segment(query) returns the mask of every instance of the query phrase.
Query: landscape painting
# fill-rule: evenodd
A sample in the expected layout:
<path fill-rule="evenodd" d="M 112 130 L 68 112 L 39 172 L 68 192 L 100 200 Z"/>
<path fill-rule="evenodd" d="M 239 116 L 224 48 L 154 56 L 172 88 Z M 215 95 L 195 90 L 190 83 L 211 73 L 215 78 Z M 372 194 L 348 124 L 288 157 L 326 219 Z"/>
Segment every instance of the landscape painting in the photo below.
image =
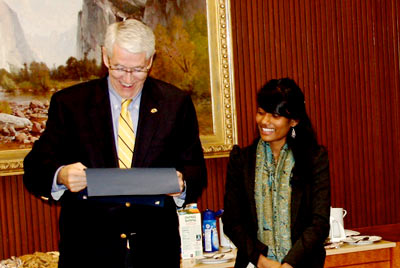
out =
<path fill-rule="evenodd" d="M 210 35 L 218 33 L 221 29 L 226 30 L 225 25 L 219 29 L 208 29 L 217 27 L 218 5 L 217 1 L 175 0 L 106 0 L 102 1 L 90 0 L 25 0 L 21 1 L 7 0 L 0 0 L 0 35 L 3 39 L 0 45 L 0 134 L 0 149 L 2 156 L 10 150 L 29 150 L 34 142 L 39 138 L 45 127 L 51 94 L 71 85 L 107 75 L 107 71 L 101 60 L 101 48 L 106 27 L 113 22 L 131 18 L 139 19 L 151 27 L 156 35 L 156 55 L 150 75 L 175 85 L 191 95 L 195 105 L 198 117 L 202 142 L 207 153 L 207 144 L 220 146 L 219 141 L 215 142 L 212 137 L 221 136 L 218 132 L 223 128 L 224 118 L 218 118 L 220 112 L 225 113 L 222 87 L 219 76 L 223 74 L 209 67 L 216 63 L 221 66 L 218 56 L 217 46 L 210 48 Z M 217 45 L 221 40 L 213 38 Z M 230 104 L 234 96 L 229 96 Z M 210 21 L 210 9 L 213 17 Z"/>

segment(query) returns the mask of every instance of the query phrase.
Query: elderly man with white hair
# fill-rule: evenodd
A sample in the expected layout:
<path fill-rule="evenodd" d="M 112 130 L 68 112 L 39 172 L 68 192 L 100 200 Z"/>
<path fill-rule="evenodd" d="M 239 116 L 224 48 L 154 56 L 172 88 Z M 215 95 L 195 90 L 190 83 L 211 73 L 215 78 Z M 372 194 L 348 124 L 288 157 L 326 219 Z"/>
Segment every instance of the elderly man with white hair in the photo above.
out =
<path fill-rule="evenodd" d="M 108 26 L 103 49 L 103 61 L 109 71 L 107 77 L 79 84 L 55 93 L 51 100 L 47 125 L 44 132 L 24 161 L 24 182 L 27 189 L 36 195 L 51 198 L 61 203 L 59 248 L 60 252 L 59 268 L 72 267 L 179 267 L 180 257 L 180 243 L 176 207 L 185 203 L 196 202 L 206 184 L 206 169 L 200 140 L 196 113 L 190 96 L 174 86 L 148 76 L 152 65 L 155 52 L 155 39 L 152 30 L 140 21 L 131 19 Z M 181 191 L 165 195 L 145 196 L 117 196 L 105 198 L 88 197 L 85 168 L 118 168 L 152 167 L 175 167 Z M 111 186 L 114 178 L 109 178 Z"/>

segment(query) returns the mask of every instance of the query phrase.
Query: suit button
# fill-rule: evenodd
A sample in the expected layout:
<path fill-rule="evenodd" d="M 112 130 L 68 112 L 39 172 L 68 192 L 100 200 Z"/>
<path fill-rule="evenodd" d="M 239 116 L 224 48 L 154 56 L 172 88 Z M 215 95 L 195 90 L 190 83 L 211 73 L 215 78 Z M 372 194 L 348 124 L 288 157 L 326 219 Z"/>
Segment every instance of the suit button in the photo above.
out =
<path fill-rule="evenodd" d="M 125 205 L 126 207 L 130 207 L 131 205 L 131 203 L 130 202 L 126 202 Z"/>
<path fill-rule="evenodd" d="M 123 239 L 125 239 L 127 237 L 126 234 L 123 233 L 119 236 Z"/>
<path fill-rule="evenodd" d="M 88 198 L 86 195 L 84 195 L 81 197 L 85 200 L 89 199 Z"/>

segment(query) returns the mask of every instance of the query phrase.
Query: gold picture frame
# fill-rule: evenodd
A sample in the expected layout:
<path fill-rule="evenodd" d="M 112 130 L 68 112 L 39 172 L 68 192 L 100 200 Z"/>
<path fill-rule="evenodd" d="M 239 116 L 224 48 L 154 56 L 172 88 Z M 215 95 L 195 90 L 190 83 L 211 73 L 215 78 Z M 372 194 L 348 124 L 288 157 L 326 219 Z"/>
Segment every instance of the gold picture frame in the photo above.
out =
<path fill-rule="evenodd" d="M 19 149 L 15 150 L 8 150 L 0 151 L 0 176 L 16 175 L 23 174 L 23 160 L 24 158 L 30 150 L 31 149 Z"/>
<path fill-rule="evenodd" d="M 206 158 L 226 157 L 232 148 L 237 142 L 237 131 L 234 84 L 232 43 L 230 9 L 230 0 L 207 0 L 207 19 L 209 52 L 210 72 L 212 113 L 213 125 L 213 134 L 200 136 Z M 0 151 L 0 176 L 23 174 L 23 159 L 31 149 L 17 149 L 15 150 L 6 150 Z"/>
<path fill-rule="evenodd" d="M 207 3 L 209 38 L 210 79 L 211 83 L 213 123 L 214 131 L 214 135 L 201 136 L 204 151 L 206 158 L 212 158 L 228 156 L 229 152 L 237 141 L 237 129 L 235 103 L 233 64 L 232 38 L 231 31 L 230 4 L 230 0 L 208 0 Z"/>

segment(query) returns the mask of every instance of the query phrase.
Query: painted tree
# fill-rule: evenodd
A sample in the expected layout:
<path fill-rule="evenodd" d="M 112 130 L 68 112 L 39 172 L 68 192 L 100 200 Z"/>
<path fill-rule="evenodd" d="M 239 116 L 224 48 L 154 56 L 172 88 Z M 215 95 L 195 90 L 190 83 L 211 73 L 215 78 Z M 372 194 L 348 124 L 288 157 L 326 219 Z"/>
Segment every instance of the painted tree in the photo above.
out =
<path fill-rule="evenodd" d="M 180 17 L 174 17 L 171 24 L 166 28 L 159 24 L 156 28 L 155 33 L 157 40 L 157 54 L 152 73 L 153 76 L 173 84 L 184 90 L 189 92 L 197 97 L 209 97 L 210 88 L 209 77 L 207 34 L 207 28 L 206 19 L 204 14 L 198 13 L 192 20 L 185 23 Z"/>
<path fill-rule="evenodd" d="M 192 20 L 186 21 L 179 17 L 174 17 L 168 28 L 158 24 L 155 30 L 157 51 L 156 57 L 152 71 L 152 76 L 173 84 L 192 95 L 198 115 L 199 123 L 202 134 L 208 134 L 212 133 L 211 100 L 210 77 L 208 53 L 208 43 L 207 20 L 205 14 L 199 12 L 194 16 Z"/>
<path fill-rule="evenodd" d="M 30 71 L 30 80 L 32 84 L 34 90 L 38 92 L 45 92 L 49 90 L 50 88 L 50 73 L 49 69 L 44 62 L 38 62 L 32 61 L 29 67 Z"/>

